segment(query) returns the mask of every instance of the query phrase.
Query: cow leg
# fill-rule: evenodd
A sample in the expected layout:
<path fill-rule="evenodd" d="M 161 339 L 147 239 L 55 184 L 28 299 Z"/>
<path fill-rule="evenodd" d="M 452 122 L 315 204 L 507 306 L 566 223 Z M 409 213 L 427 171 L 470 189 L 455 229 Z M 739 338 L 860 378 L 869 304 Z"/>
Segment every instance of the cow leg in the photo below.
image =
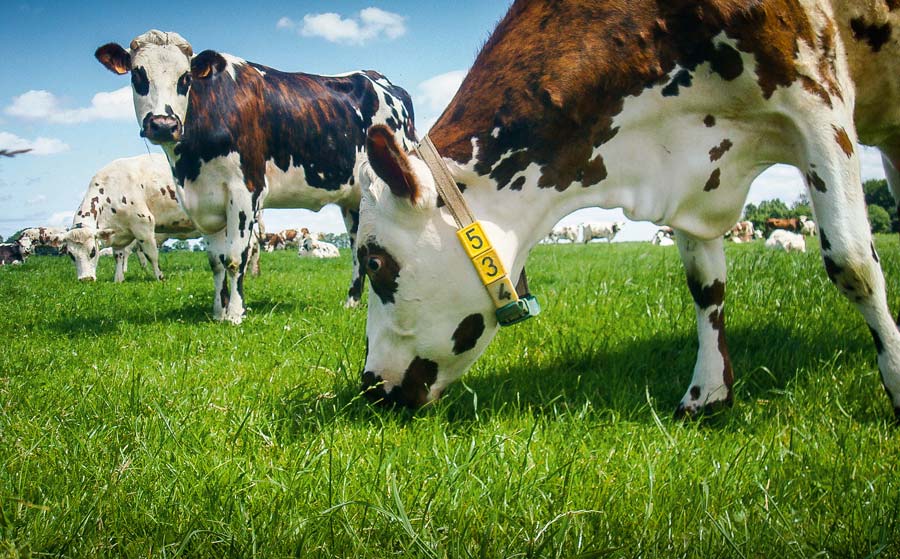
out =
<path fill-rule="evenodd" d="M 893 406 L 896 417 L 900 420 L 900 334 L 887 306 L 885 282 L 871 235 L 861 183 L 860 167 L 852 122 L 848 119 L 828 127 L 820 127 L 815 130 L 844 131 L 836 137 L 833 133 L 813 137 L 806 159 L 807 169 L 801 169 L 805 176 L 818 223 L 822 256 L 828 277 L 863 316 L 872 334 L 882 381 Z"/>
<path fill-rule="evenodd" d="M 165 279 L 163 274 L 160 269 L 158 261 L 159 255 L 155 237 L 151 234 L 149 238 L 139 239 L 137 241 L 138 254 L 143 253 L 146 257 L 152 268 L 152 270 L 157 280 L 161 281 Z"/>
<path fill-rule="evenodd" d="M 699 348 L 691 382 L 675 413 L 676 418 L 696 415 L 723 405 L 731 406 L 732 402 L 733 373 L 725 337 L 724 324 L 724 302 L 726 278 L 726 269 L 723 237 L 707 241 L 694 238 L 677 230 L 675 237 L 686 273 L 688 287 L 694 301 L 697 325 Z"/>
<path fill-rule="evenodd" d="M 245 309 L 243 297 L 243 284 L 249 261 L 253 243 L 255 227 L 258 214 L 258 204 L 262 204 L 262 196 L 256 197 L 242 182 L 229 188 L 229 201 L 226 218 L 226 226 L 224 230 L 211 237 L 210 251 L 224 268 L 225 280 L 221 285 L 216 284 L 219 301 L 224 310 L 221 318 L 236 325 L 242 322 Z"/>
<path fill-rule="evenodd" d="M 225 319 L 225 311 L 228 305 L 230 297 L 230 291 L 228 287 L 224 253 L 225 241 L 225 231 L 223 230 L 213 234 L 204 235 L 204 241 L 207 247 L 207 252 L 208 262 L 213 273 L 214 290 L 213 307 L 213 319 L 217 321 L 221 321 Z"/>
<path fill-rule="evenodd" d="M 249 264 L 250 274 L 254 277 L 258 277 L 260 274 L 260 255 L 261 249 L 260 244 L 260 240 L 264 234 L 264 230 L 261 219 L 258 219 L 253 229 L 251 243 L 250 259 Z"/>
<path fill-rule="evenodd" d="M 342 206 L 341 209 L 345 225 L 350 238 L 350 248 L 352 264 L 352 276 L 347 298 L 345 304 L 345 308 L 354 308 L 359 304 L 364 286 L 365 274 L 357 255 L 357 236 L 359 221 L 359 208 L 348 208 Z"/>
<path fill-rule="evenodd" d="M 118 249 L 114 248 L 113 253 L 116 266 L 115 271 L 114 282 L 119 283 L 123 282 L 127 271 L 127 262 L 131 252 L 131 245 Z"/>

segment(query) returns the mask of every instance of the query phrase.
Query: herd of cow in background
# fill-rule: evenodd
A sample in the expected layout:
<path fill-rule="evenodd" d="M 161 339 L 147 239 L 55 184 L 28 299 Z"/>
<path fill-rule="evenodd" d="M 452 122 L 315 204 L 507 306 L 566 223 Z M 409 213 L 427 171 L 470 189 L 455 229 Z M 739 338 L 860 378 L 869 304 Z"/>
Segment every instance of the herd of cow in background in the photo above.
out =
<path fill-rule="evenodd" d="M 805 215 L 797 218 L 770 218 L 765 221 L 764 230 L 757 229 L 751 221 L 739 221 L 731 230 L 724 235 L 734 243 L 745 243 L 765 238 L 765 247 L 778 250 L 806 252 L 805 237 L 817 235 L 816 223 Z M 563 241 L 571 243 L 581 242 L 587 244 L 596 239 L 612 241 L 625 225 L 623 221 L 591 221 L 576 225 L 563 225 L 555 227 L 543 241 L 546 244 L 557 244 Z M 659 246 L 675 246 L 675 233 L 671 227 L 662 226 L 655 231 L 650 240 L 651 244 Z"/>

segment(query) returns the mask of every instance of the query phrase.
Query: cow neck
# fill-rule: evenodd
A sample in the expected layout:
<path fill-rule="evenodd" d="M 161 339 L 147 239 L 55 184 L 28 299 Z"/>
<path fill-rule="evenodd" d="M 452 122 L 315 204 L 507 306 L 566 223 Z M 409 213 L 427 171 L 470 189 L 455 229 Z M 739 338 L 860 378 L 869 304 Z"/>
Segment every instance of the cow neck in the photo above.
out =
<path fill-rule="evenodd" d="M 92 186 L 83 200 L 79 208 L 73 221 L 73 228 L 79 228 L 90 227 L 95 229 L 99 229 L 99 216 L 102 197 L 106 196 L 99 193 L 98 187 Z M 93 212 L 92 210 L 92 200 L 97 200 L 93 205 Z"/>

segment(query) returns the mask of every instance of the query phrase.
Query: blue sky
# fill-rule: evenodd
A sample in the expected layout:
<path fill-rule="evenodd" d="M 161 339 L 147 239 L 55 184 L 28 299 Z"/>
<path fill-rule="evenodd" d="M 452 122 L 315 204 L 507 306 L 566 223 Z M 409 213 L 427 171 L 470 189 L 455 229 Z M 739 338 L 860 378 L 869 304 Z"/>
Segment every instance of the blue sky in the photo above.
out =
<path fill-rule="evenodd" d="M 140 139 L 131 104 L 128 78 L 111 74 L 92 57 L 97 46 L 114 40 L 126 47 L 132 38 L 151 28 L 180 32 L 198 52 L 210 48 L 283 70 L 333 74 L 359 69 L 376 69 L 413 94 L 419 131 L 426 130 L 443 109 L 478 50 L 511 2 L 507 0 L 457 0 L 453 2 L 390 1 L 317 1 L 249 3 L 245 1 L 193 2 L 18 2 L 12 0 L 5 5 L 0 32 L 0 148 L 35 147 L 35 153 L 0 161 L 0 235 L 7 236 L 22 227 L 47 224 L 68 225 L 92 174 L 111 160 L 159 150 Z M 292 226 L 307 226 L 314 230 L 340 232 L 344 227 L 335 208 L 327 208 L 318 214 L 296 210 L 267 211 L 266 222 L 270 231 Z M 788 201 L 795 199 L 803 187 L 795 170 L 778 166 L 759 179 L 751 191 L 751 201 L 779 196 Z M 864 177 L 883 177 L 876 152 L 865 151 L 863 163 Z M 624 231 L 623 239 L 648 240 L 654 228 L 649 224 L 632 224 Z M 563 222 L 621 216 L 616 211 L 582 210 Z"/>

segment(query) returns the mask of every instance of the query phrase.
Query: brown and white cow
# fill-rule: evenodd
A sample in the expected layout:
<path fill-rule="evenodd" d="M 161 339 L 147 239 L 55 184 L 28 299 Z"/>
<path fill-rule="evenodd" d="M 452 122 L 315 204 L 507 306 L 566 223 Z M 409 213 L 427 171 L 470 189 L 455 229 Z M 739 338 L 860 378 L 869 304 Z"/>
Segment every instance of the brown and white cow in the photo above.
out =
<path fill-rule="evenodd" d="M 764 224 L 765 234 L 767 238 L 774 230 L 784 230 L 792 232 L 799 232 L 802 227 L 802 222 L 797 218 L 767 218 Z"/>
<path fill-rule="evenodd" d="M 65 239 L 66 230 L 58 227 L 46 227 L 42 226 L 38 227 L 27 228 L 21 232 L 21 237 L 28 237 L 33 247 L 48 247 L 57 249 L 61 248 L 64 243 Z"/>
<path fill-rule="evenodd" d="M 746 243 L 754 240 L 755 234 L 755 230 L 752 221 L 738 221 L 724 237 L 729 238 L 736 243 Z"/>
<path fill-rule="evenodd" d="M 866 219 L 856 139 L 882 148 L 895 186 L 900 165 L 900 2 L 879 0 L 670 0 L 516 0 L 482 50 L 453 100 L 429 133 L 514 282 L 521 273 L 530 250 L 564 215 L 583 207 L 623 208 L 627 217 L 673 226 L 696 310 L 699 350 L 693 376 L 676 413 L 683 416 L 732 401 L 733 374 L 724 332 L 725 265 L 723 237 L 740 216 L 752 180 L 773 163 L 791 164 L 803 172 L 816 213 L 827 275 L 860 312 L 874 337 L 882 381 L 900 418 L 900 334 L 887 307 L 884 279 Z M 497 331 L 494 306 L 456 237 L 455 224 L 439 201 L 429 167 L 394 142 L 390 131 L 375 126 L 369 133 L 371 173 L 364 185 L 359 249 L 371 281 L 367 329 L 369 346 L 362 380 L 371 397 L 416 407 L 436 398 L 478 358 Z"/>
<path fill-rule="evenodd" d="M 340 206 L 352 242 L 356 237 L 360 193 L 357 174 L 365 158 L 365 133 L 372 124 L 388 125 L 400 144 L 409 148 L 415 140 L 412 102 L 408 94 L 377 72 L 369 71 L 330 76 L 284 72 L 207 49 L 194 57 L 191 45 L 178 34 L 152 30 L 132 40 L 130 51 L 112 42 L 99 48 L 94 54 L 103 65 L 117 74 L 131 73 L 136 117 L 141 126 L 141 135 L 164 149 L 172 166 L 184 207 L 205 236 L 215 285 L 214 318 L 240 324 L 244 313 L 243 284 L 252 229 L 263 207 L 320 209 L 331 202 Z M 347 306 L 357 305 L 364 280 L 352 250 L 354 266 Z"/>
<path fill-rule="evenodd" d="M 103 167 L 92 177 L 82 201 L 64 238 L 66 249 L 75 264 L 78 280 L 95 281 L 101 243 L 112 246 L 116 262 L 115 282 L 124 281 L 125 267 L 132 243 L 136 242 L 136 248 L 148 258 L 157 279 L 163 280 L 163 273 L 159 270 L 157 238 L 191 238 L 199 236 L 199 232 L 180 206 L 176 198 L 173 179 L 166 157 L 162 154 L 150 154 L 133 157 L 117 159 Z"/>

